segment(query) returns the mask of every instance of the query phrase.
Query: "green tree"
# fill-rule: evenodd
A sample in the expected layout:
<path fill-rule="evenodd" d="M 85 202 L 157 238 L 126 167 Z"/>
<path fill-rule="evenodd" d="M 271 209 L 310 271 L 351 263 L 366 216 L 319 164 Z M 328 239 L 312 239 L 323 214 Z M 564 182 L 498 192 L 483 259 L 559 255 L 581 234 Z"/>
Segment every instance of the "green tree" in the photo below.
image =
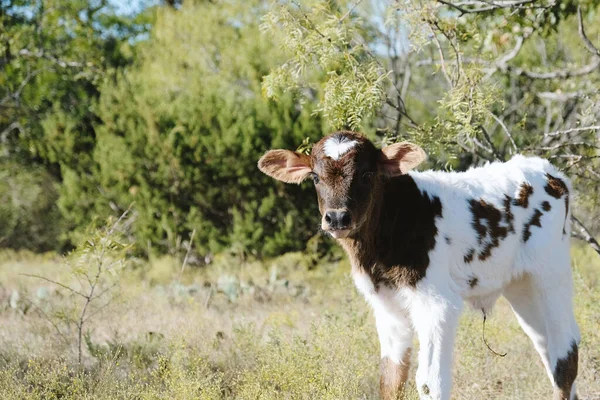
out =
<path fill-rule="evenodd" d="M 39 191 L 39 203 L 56 210 L 56 191 L 65 196 L 60 185 L 63 175 L 75 176 L 92 190 L 91 185 L 84 182 L 93 165 L 91 156 L 95 143 L 95 126 L 99 121 L 93 106 L 99 95 L 99 87 L 113 69 L 122 67 L 130 62 L 133 51 L 127 40 L 145 31 L 146 15 L 141 15 L 133 19 L 116 16 L 106 0 L 46 0 L 42 1 L 2 0 L 0 4 L 0 168 L 18 176 L 10 193 L 3 188 L 0 195 L 15 198 L 15 192 L 25 193 L 31 188 L 30 196 Z M 12 219 L 28 214 L 38 216 L 28 224 L 22 223 L 20 231 L 5 232 L 7 237 L 34 236 L 45 230 L 48 234 L 43 241 L 5 240 L 3 244 L 42 250 L 57 248 L 62 243 L 59 225 L 66 227 L 57 212 L 38 213 L 35 202 L 22 201 L 16 209 L 11 203 L 0 205 L 3 213 L 10 214 Z M 23 207 L 32 207 L 29 214 Z"/>
<path fill-rule="evenodd" d="M 65 176 L 65 189 L 71 193 L 60 201 L 75 226 L 90 215 L 125 209 L 132 203 L 137 216 L 133 232 L 141 242 L 161 251 L 176 250 L 179 241 L 188 239 L 192 230 L 196 229 L 194 248 L 203 254 L 230 248 L 240 255 L 270 255 L 304 247 L 306 240 L 315 233 L 317 211 L 310 191 L 303 187 L 275 185 L 258 171 L 256 164 L 263 152 L 272 147 L 296 147 L 306 136 L 315 139 L 323 135 L 320 119 L 312 115 L 313 107 L 308 100 L 301 106 L 292 95 L 283 95 L 277 103 L 261 96 L 261 77 L 284 58 L 267 37 L 260 35 L 258 24 L 267 4 L 260 1 L 242 2 L 186 2 L 178 9 L 159 8 L 150 39 L 139 45 L 137 63 L 103 87 L 98 109 L 102 124 L 97 127 L 97 141 L 93 156 L 95 162 L 94 181 L 99 191 L 92 191 Z M 86 210 L 82 203 L 92 208 Z"/>
<path fill-rule="evenodd" d="M 42 166 L 27 167 L 11 162 L 5 162 L 1 164 L 0 175 L 0 222 L 0 247 L 5 247 L 17 249 L 25 248 L 40 251 L 51 250 L 57 246 L 57 237 L 61 234 L 60 213 L 56 204 L 58 196 L 57 184 Z"/>

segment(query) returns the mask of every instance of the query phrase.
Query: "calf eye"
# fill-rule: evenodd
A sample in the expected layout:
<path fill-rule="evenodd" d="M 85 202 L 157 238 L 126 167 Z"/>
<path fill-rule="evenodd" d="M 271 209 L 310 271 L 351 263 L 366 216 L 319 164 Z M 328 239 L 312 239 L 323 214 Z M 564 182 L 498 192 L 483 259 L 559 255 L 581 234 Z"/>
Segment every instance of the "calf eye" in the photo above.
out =
<path fill-rule="evenodd" d="M 319 178 L 317 174 L 313 173 L 311 173 L 311 176 L 315 184 L 318 184 L 319 182 Z"/>
<path fill-rule="evenodd" d="M 366 172 L 362 174 L 362 178 L 365 180 L 369 180 L 374 176 L 374 172 Z"/>

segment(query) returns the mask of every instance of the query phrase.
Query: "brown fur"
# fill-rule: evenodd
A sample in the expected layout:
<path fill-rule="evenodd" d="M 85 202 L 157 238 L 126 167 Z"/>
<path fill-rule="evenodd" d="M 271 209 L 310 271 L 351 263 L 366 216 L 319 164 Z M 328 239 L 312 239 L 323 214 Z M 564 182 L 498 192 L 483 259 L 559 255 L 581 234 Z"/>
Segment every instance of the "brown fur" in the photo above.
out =
<path fill-rule="evenodd" d="M 465 263 L 471 263 L 473 260 L 475 252 L 475 249 L 472 248 L 465 254 L 464 259 L 463 257 Z"/>
<path fill-rule="evenodd" d="M 504 205 L 506 210 L 504 214 L 493 205 L 481 199 L 477 201 L 473 199 L 469 200 L 470 207 L 473 217 L 472 225 L 476 232 L 479 244 L 483 246 L 478 256 L 479 260 L 484 261 L 491 256 L 493 249 L 499 246 L 501 240 L 505 239 L 509 232 L 514 232 L 514 228 L 512 223 L 513 217 L 510 207 L 510 199 L 507 195 Z M 502 226 L 501 223 L 503 219 L 507 226 Z M 485 225 L 483 222 L 484 220 L 488 222 Z"/>
<path fill-rule="evenodd" d="M 438 231 L 434 220 L 442 215 L 442 205 L 440 199 L 436 197 L 431 198 L 426 194 L 422 194 L 411 177 L 405 174 L 404 176 L 387 180 L 379 193 L 375 193 L 377 200 L 373 212 L 364 227 L 355 235 L 340 241 L 355 268 L 363 269 L 371 278 L 377 290 L 382 283 L 390 287 L 416 286 L 417 282 L 424 277 L 429 263 L 429 253 L 435 246 Z"/>
<path fill-rule="evenodd" d="M 369 202 L 373 195 L 368 187 L 363 188 L 358 187 L 365 172 L 373 173 L 375 180 L 378 174 L 377 163 L 382 153 L 374 147 L 372 143 L 363 136 L 352 132 L 342 131 L 327 137 L 318 142 L 312 149 L 313 172 L 319 177 L 320 183 L 315 186 L 318 195 L 319 207 L 322 214 L 328 209 L 346 209 L 351 198 L 356 202 L 358 198 L 364 199 L 355 207 L 354 214 L 363 216 L 362 220 L 357 222 L 362 223 L 368 215 L 368 206 L 365 202 Z M 337 161 L 326 156 L 324 150 L 324 142 L 335 134 L 357 142 L 358 144 L 345 153 Z"/>
<path fill-rule="evenodd" d="M 380 380 L 380 395 L 382 400 L 396 400 L 402 398 L 403 390 L 408 377 L 410 363 L 411 349 L 409 348 L 405 353 L 399 365 L 395 363 L 387 357 L 381 358 L 380 369 L 381 373 Z"/>
<path fill-rule="evenodd" d="M 556 386 L 554 397 L 555 400 L 569 400 L 571 389 L 577 375 L 578 369 L 578 348 L 577 344 L 574 340 L 566 357 L 558 360 L 555 367 L 553 376 Z"/>
<path fill-rule="evenodd" d="M 568 188 L 564 181 L 561 179 L 553 176 L 549 174 L 545 174 L 548 181 L 545 187 L 545 191 L 554 198 L 558 199 L 565 195 L 569 193 Z"/>
<path fill-rule="evenodd" d="M 514 227 L 513 220 L 514 222 L 514 215 L 512 212 L 511 206 L 511 202 L 512 200 L 510 196 L 506 195 L 505 194 L 504 207 L 504 213 L 505 221 L 507 225 L 507 228 L 509 233 L 513 233 L 515 232 Z"/>
<path fill-rule="evenodd" d="M 499 246 L 499 240 L 496 244 L 494 241 L 487 243 L 485 247 L 483 248 L 479 254 L 479 260 L 484 261 L 491 256 L 492 250 L 494 248 L 498 246 Z"/>
<path fill-rule="evenodd" d="M 470 288 L 474 288 L 478 283 L 478 278 L 476 277 L 471 277 L 468 282 L 470 287 Z"/>
<path fill-rule="evenodd" d="M 535 209 L 533 214 L 529 220 L 524 226 L 523 235 L 523 242 L 527 242 L 531 236 L 531 227 L 533 226 L 542 227 L 540 218 L 543 214 L 539 209 Z"/>
<path fill-rule="evenodd" d="M 566 224 L 566 219 L 568 215 L 569 209 L 569 191 L 567 186 L 565 182 L 561 179 L 553 176 L 549 174 L 546 174 L 547 181 L 547 185 L 545 187 L 545 191 L 551 196 L 558 199 L 564 196 L 565 206 L 565 223 L 563 226 L 563 234 L 565 234 Z"/>
<path fill-rule="evenodd" d="M 543 201 L 541 205 L 543 210 L 547 212 L 551 210 L 551 206 L 549 202 L 547 201 Z"/>
<path fill-rule="evenodd" d="M 520 206 L 524 208 L 527 208 L 529 204 L 529 198 L 533 193 L 533 187 L 527 183 L 523 183 L 520 190 L 519 195 L 515 200 L 514 198 L 513 204 L 516 206 Z"/>

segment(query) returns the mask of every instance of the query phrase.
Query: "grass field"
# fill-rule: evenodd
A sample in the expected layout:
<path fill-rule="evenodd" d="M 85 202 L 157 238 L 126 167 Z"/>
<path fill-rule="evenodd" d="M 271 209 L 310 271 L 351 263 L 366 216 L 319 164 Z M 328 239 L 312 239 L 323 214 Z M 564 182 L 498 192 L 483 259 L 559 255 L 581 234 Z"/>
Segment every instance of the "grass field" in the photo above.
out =
<path fill-rule="evenodd" d="M 207 268 L 188 267 L 180 278 L 180 263 L 168 258 L 135 263 L 122 272 L 112 302 L 89 319 L 86 330 L 82 365 L 77 362 L 77 336 L 68 314 L 77 311 L 68 292 L 49 282 L 19 274 L 36 274 L 64 282 L 69 280 L 64 260 L 52 255 L 42 256 L 7 252 L 0 255 L 0 399 L 370 399 L 377 398 L 379 353 L 374 320 L 367 305 L 353 287 L 346 258 L 324 262 L 314 266 L 303 254 L 293 253 L 264 263 L 240 261 L 227 256 L 217 257 Z M 548 399 L 552 392 L 540 360 L 516 321 L 506 301 L 501 299 L 486 327 L 487 340 L 495 350 L 509 353 L 504 359 L 492 354 L 481 340 L 481 314 L 466 311 L 461 322 L 455 357 L 453 399 Z M 580 399 L 600 399 L 600 257 L 591 251 L 578 247 L 573 250 L 576 292 L 576 310 L 583 337 L 580 349 L 580 374 L 578 380 Z M 414 361 L 409 382 L 414 382 Z"/>

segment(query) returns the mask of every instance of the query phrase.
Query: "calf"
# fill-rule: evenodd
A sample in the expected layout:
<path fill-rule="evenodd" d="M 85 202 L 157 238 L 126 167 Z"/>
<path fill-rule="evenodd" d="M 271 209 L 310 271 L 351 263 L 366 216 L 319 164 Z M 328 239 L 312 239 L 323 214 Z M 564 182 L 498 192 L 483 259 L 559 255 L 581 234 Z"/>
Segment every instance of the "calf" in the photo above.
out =
<path fill-rule="evenodd" d="M 373 308 L 381 347 L 381 397 L 388 400 L 399 397 L 406 381 L 414 332 L 420 342 L 416 383 L 421 399 L 450 399 L 452 355 L 457 325 L 464 300 L 479 310 L 489 310 L 501 294 L 508 299 L 519 322 L 539 353 L 552 383 L 557 400 L 576 398 L 574 381 L 577 373 L 579 332 L 573 313 L 572 302 L 573 291 L 569 252 L 569 214 L 570 184 L 564 176 L 545 160 L 518 156 L 505 163 L 495 163 L 463 172 L 411 171 L 426 159 L 424 151 L 413 143 L 397 143 L 379 150 L 364 136 L 351 132 L 337 132 L 320 140 L 314 147 L 310 156 L 286 150 L 271 150 L 260 159 L 258 168 L 269 176 L 288 183 L 299 183 L 308 178 L 313 178 L 322 217 L 321 227 L 340 243 L 350 259 L 354 283 Z"/>

